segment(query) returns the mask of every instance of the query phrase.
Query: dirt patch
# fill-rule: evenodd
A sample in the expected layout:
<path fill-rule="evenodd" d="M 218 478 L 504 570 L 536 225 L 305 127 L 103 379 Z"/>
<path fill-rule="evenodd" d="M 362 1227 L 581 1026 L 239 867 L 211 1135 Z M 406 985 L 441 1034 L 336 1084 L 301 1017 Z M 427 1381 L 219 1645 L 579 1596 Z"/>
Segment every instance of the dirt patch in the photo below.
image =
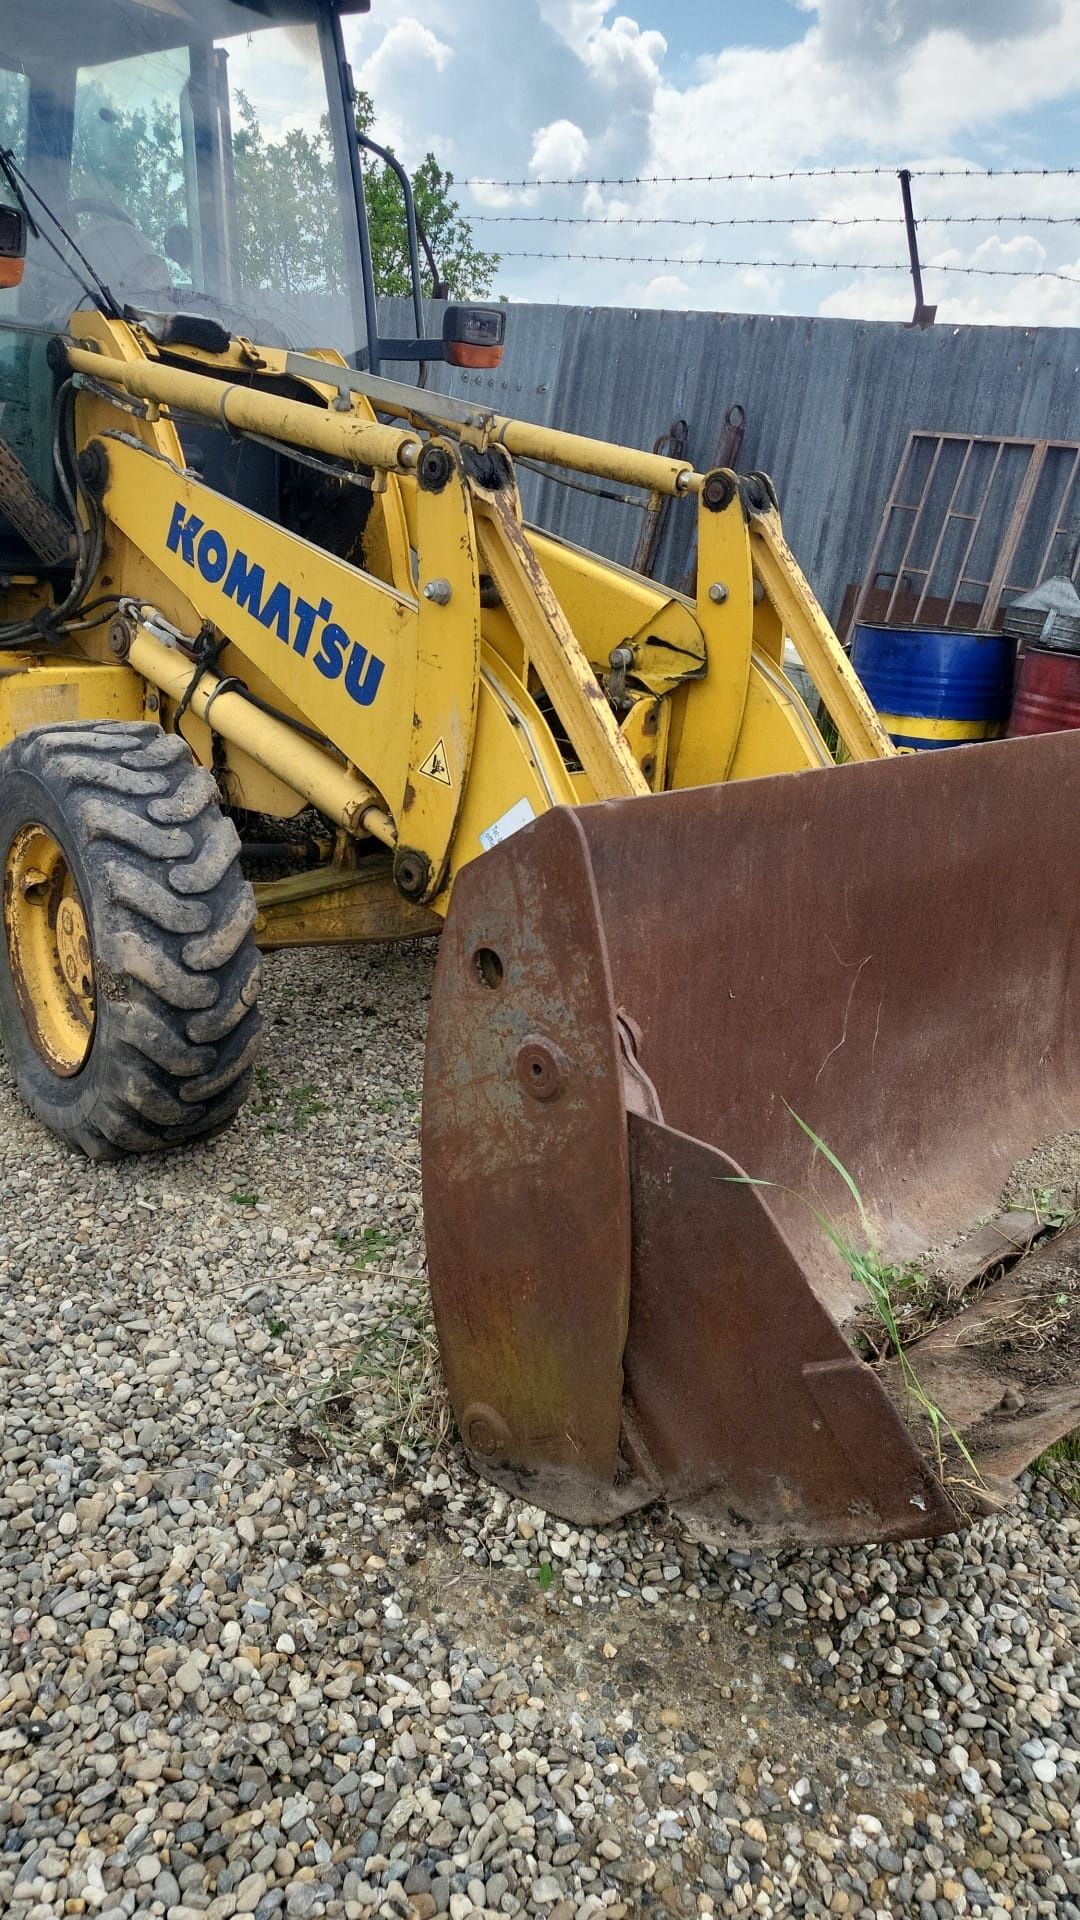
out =
<path fill-rule="evenodd" d="M 1055 1253 L 1056 1242 L 1047 1245 L 1043 1259 L 1034 1254 L 1015 1268 L 996 1308 L 981 1318 L 978 1330 L 967 1340 L 962 1332 L 956 1344 L 959 1350 L 976 1346 L 983 1364 L 1024 1383 L 1030 1392 L 1039 1392 L 1074 1380 L 1080 1355 L 1080 1237 L 1075 1230 L 1062 1238 L 1070 1242 Z"/>
<path fill-rule="evenodd" d="M 674 1619 L 664 1609 L 630 1602 L 592 1622 L 557 1593 L 542 1594 L 533 1580 L 464 1569 L 453 1545 L 432 1541 L 421 1558 L 424 1598 L 419 1610 L 437 1626 L 446 1607 L 451 1622 L 467 1623 L 474 1643 L 494 1659 L 540 1662 L 548 1703 L 565 1726 L 595 1719 L 620 1750 L 638 1743 L 653 1761 L 679 1756 L 683 1767 L 719 1771 L 737 1791 L 754 1791 L 758 1761 L 767 1754 L 774 1789 L 791 1817 L 786 1793 L 802 1775 L 809 1775 L 832 1811 L 871 1812 L 893 1827 L 914 1801 L 910 1769 L 899 1751 L 867 1733 L 871 1714 L 838 1715 L 835 1705 L 807 1681 L 790 1648 L 812 1657 L 809 1624 L 801 1643 L 795 1631 L 748 1637 L 746 1627 L 706 1597 Z"/>
<path fill-rule="evenodd" d="M 1030 1207 L 1034 1198 L 1043 1197 L 1045 1211 L 1055 1198 L 1066 1200 L 1073 1211 L 1080 1211 L 1080 1132 L 1070 1131 L 1054 1136 L 1043 1142 L 1024 1160 L 1017 1165 L 1004 1190 L 1002 1200 L 1003 1206 Z"/>

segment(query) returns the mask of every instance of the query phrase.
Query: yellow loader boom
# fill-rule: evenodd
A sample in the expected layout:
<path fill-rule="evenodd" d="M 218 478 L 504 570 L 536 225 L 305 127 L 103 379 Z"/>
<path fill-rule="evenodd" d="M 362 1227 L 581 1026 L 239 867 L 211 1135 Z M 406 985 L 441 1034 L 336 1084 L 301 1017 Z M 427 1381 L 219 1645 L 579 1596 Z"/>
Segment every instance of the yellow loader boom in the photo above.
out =
<path fill-rule="evenodd" d="M 379 838 L 394 845 L 397 888 L 408 901 L 445 904 L 452 875 L 503 830 L 506 795 L 516 804 L 515 824 L 557 805 L 825 764 L 829 758 L 811 719 L 780 672 L 784 630 L 824 685 L 840 737 L 854 757 L 892 752 L 863 691 L 784 545 L 767 481 L 695 474 L 689 465 L 542 430 L 308 356 L 263 349 L 258 387 L 243 363 L 180 368 L 143 357 L 132 334 L 108 351 L 117 323 L 93 323 L 94 338 L 69 350 L 70 367 L 100 395 L 103 382 L 155 410 L 164 405 L 337 462 L 375 492 L 365 540 L 383 556 L 382 577 L 323 552 L 281 527 L 265 527 L 188 472 L 172 420 L 159 414 L 143 439 L 96 439 L 97 482 L 109 522 L 141 549 L 199 616 L 228 636 L 218 662 L 227 675 L 234 651 L 357 768 L 385 805 Z M 702 588 L 696 606 L 550 538 L 524 532 L 510 453 L 515 452 L 697 500 Z M 538 691 L 561 716 L 571 752 L 559 753 L 535 704 Z M 354 794 L 333 817 L 353 828 Z M 283 383 L 300 386 L 304 398 L 279 398 Z M 597 697 L 601 683 L 616 685 L 616 701 Z M 379 425 L 373 407 L 403 424 Z"/>

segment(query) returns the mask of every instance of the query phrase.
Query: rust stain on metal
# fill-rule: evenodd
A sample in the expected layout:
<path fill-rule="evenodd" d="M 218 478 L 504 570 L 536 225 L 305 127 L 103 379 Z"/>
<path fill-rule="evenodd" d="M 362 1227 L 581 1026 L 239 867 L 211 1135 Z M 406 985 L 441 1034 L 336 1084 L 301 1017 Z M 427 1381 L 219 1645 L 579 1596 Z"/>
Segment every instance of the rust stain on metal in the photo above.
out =
<path fill-rule="evenodd" d="M 476 1402 L 493 1407 L 513 1437 L 504 1459 L 482 1463 L 535 1472 L 569 1468 L 601 1489 L 614 1482 L 618 1454 L 622 1369 L 629 1301 L 629 1178 L 615 1020 L 584 841 L 573 812 L 559 809 L 541 843 L 523 834 L 513 862 L 486 855 L 460 875 L 440 952 L 427 1049 L 423 1111 L 424 1198 L 432 1293 L 450 1390 L 458 1412 Z"/>

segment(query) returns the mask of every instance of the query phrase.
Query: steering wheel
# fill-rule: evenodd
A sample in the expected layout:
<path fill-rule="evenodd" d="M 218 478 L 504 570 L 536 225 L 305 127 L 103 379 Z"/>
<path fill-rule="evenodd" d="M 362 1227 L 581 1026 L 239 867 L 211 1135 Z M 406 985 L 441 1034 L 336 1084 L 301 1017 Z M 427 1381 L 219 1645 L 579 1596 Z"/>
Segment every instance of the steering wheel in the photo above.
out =
<path fill-rule="evenodd" d="M 161 289 L 169 285 L 169 268 L 150 240 L 124 208 L 106 196 L 75 196 L 67 203 L 72 216 L 71 247 L 59 244 L 60 261 L 46 257 L 39 248 L 33 276 L 38 283 L 37 301 L 45 311 L 46 325 L 65 327 L 76 299 L 69 279 L 82 285 L 83 271 L 76 263 L 74 248 L 86 256 L 105 282 L 123 287 L 133 284 Z"/>
<path fill-rule="evenodd" d="M 69 202 L 70 211 L 80 217 L 87 213 L 97 220 L 111 220 L 134 227 L 136 223 L 126 209 L 106 197 L 89 196 L 72 198 Z"/>

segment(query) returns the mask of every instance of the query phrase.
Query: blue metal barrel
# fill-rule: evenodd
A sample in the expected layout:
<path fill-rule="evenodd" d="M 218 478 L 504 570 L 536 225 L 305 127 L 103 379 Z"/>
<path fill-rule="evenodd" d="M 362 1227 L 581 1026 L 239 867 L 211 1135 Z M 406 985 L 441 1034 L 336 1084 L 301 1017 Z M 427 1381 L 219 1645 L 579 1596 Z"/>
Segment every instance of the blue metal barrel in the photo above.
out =
<path fill-rule="evenodd" d="M 933 749 L 1000 736 L 1008 722 L 1012 693 L 1015 641 L 1002 634 L 879 626 L 858 624 L 851 652 L 852 663 L 884 727 L 898 747 Z"/>

